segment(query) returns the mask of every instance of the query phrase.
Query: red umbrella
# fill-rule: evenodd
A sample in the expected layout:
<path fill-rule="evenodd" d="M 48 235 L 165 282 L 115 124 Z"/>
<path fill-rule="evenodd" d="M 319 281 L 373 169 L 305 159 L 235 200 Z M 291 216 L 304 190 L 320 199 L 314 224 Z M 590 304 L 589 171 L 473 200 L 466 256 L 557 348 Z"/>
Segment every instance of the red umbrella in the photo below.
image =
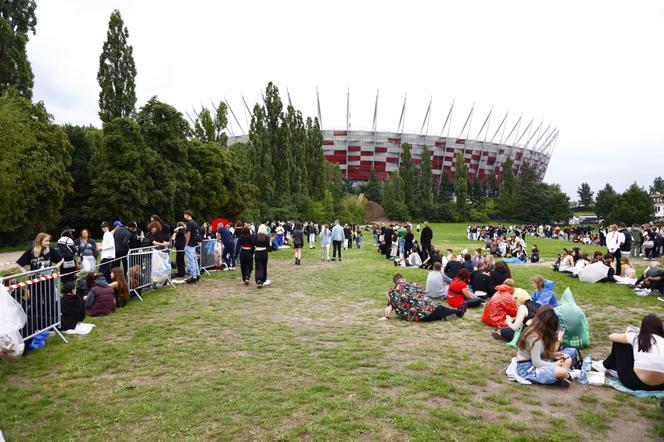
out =
<path fill-rule="evenodd" d="M 212 228 L 213 232 L 216 232 L 218 228 L 219 224 L 228 225 L 230 225 L 230 221 L 228 219 L 222 218 L 215 218 L 211 223 Z"/>

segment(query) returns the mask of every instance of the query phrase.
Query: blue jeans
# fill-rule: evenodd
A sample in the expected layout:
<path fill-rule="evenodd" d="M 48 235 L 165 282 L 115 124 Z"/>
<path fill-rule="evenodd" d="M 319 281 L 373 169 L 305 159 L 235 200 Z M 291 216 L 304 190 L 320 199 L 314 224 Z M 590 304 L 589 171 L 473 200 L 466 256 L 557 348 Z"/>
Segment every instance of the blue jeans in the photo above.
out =
<path fill-rule="evenodd" d="M 356 246 L 358 249 L 361 248 L 362 241 L 362 237 L 361 236 L 357 236 L 356 239 Z"/>
<path fill-rule="evenodd" d="M 235 267 L 235 260 L 236 262 L 234 250 L 233 243 L 226 243 L 228 244 L 223 244 L 223 257 L 227 268 L 230 267 Z"/>
<path fill-rule="evenodd" d="M 398 251 L 399 255 L 404 255 L 405 241 L 405 239 L 398 239 Z"/>
<path fill-rule="evenodd" d="M 531 361 L 521 361 L 517 363 L 517 372 L 519 376 L 531 382 L 539 384 L 554 384 L 557 380 L 555 374 L 556 363 L 547 364 L 543 367 L 537 368 L 534 367 Z M 578 350 L 571 348 L 566 348 L 561 350 L 561 353 L 566 354 L 572 358 L 578 358 Z"/>
<path fill-rule="evenodd" d="M 200 278 L 200 271 L 196 253 L 196 247 L 189 246 L 185 246 L 185 256 L 191 277 L 192 278 Z"/>

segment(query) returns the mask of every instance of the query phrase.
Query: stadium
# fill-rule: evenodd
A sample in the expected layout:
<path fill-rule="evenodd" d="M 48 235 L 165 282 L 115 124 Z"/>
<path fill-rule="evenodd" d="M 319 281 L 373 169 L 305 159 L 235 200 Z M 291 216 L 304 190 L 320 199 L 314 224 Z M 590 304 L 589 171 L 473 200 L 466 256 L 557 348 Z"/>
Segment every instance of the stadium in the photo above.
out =
<path fill-rule="evenodd" d="M 455 131 L 452 127 L 452 119 L 456 111 L 454 101 L 449 107 L 442 128 L 437 136 L 428 134 L 431 114 L 431 100 L 428 107 L 419 133 L 405 133 L 403 128 L 406 108 L 406 98 L 403 103 L 399 124 L 394 132 L 376 130 L 376 119 L 378 108 L 378 94 L 375 103 L 372 130 L 350 130 L 350 93 L 347 97 L 346 129 L 324 129 L 317 90 L 318 119 L 321 123 L 324 155 L 327 160 L 339 166 L 345 179 L 352 181 L 365 181 L 369 179 L 372 168 L 381 181 L 399 169 L 404 144 L 410 144 L 413 162 L 419 168 L 423 146 L 429 147 L 434 182 L 439 183 L 443 174 L 454 180 L 457 153 L 462 153 L 468 168 L 468 176 L 483 181 L 494 175 L 498 182 L 502 181 L 502 165 L 508 158 L 512 158 L 514 174 L 518 176 L 525 165 L 534 169 L 538 178 L 543 180 L 560 131 L 551 124 L 536 123 L 534 118 L 528 122 L 521 116 L 509 122 L 509 111 L 494 121 L 500 122 L 492 125 L 493 107 L 481 120 L 481 125 L 476 132 L 471 132 L 475 110 L 474 103 L 469 111 L 461 113 L 464 123 Z M 231 134 L 229 143 L 249 141 L 247 135 L 235 136 Z M 238 128 L 242 129 L 232 109 L 228 106 Z M 243 98 L 245 110 L 251 113 Z"/>

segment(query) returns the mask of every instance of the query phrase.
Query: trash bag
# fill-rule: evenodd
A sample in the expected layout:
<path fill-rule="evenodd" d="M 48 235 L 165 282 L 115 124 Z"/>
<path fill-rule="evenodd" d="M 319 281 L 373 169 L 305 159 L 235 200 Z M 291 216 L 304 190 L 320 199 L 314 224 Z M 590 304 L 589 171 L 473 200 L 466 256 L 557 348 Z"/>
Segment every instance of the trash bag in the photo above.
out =
<path fill-rule="evenodd" d="M 15 361 L 23 354 L 25 347 L 20 331 L 25 325 L 27 317 L 22 307 L 9 293 L 6 287 L 0 284 L 0 358 L 10 361 Z"/>
<path fill-rule="evenodd" d="M 170 262 L 170 258 L 168 254 L 162 251 L 155 250 L 152 254 L 152 265 L 151 274 L 152 282 L 156 284 L 164 284 L 169 279 L 171 272 Z"/>
<path fill-rule="evenodd" d="M 40 349 L 46 346 L 46 339 L 47 339 L 49 335 L 49 331 L 44 331 L 34 336 L 29 345 L 29 349 L 32 350 Z"/>
<path fill-rule="evenodd" d="M 562 342 L 562 347 L 583 348 L 590 346 L 589 329 L 588 321 L 583 311 L 576 304 L 572 293 L 568 286 L 563 294 L 559 306 L 554 309 L 560 320 L 560 325 L 565 331 Z"/>

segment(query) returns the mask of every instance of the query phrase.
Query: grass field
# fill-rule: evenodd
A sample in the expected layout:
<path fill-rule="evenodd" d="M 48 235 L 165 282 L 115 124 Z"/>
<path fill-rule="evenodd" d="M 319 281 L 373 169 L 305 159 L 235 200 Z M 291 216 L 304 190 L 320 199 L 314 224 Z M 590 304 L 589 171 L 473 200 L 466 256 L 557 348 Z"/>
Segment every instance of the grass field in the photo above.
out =
<path fill-rule="evenodd" d="M 14 364 L 0 363 L 0 427 L 8 441 L 23 440 L 464 440 L 480 441 L 661 440 L 664 436 L 664 414 L 657 401 L 637 399 L 609 388 L 574 384 L 569 389 L 511 384 L 501 372 L 515 353 L 490 337 L 491 329 L 480 322 L 477 308 L 458 321 L 418 324 L 397 320 L 379 321 L 395 267 L 377 253 L 366 234 L 363 249 L 347 251 L 342 262 L 320 262 L 318 249 L 304 252 L 302 267 L 292 265 L 292 251 L 283 250 L 270 255 L 269 275 L 274 284 L 260 290 L 240 284 L 239 272 L 215 272 L 197 285 L 146 292 L 144 302 L 133 302 L 110 316 L 85 320 L 98 325 L 89 337 L 72 337 L 68 345 L 51 336 L 45 349 L 33 352 Z M 664 305 L 654 297 L 638 297 L 625 287 L 585 284 L 551 271 L 544 265 L 511 266 L 518 285 L 529 289 L 530 276 L 540 274 L 555 281 L 558 295 L 568 285 L 591 321 L 592 354 L 599 360 L 609 352 L 607 334 L 638 322 L 650 311 L 664 317 Z M 434 244 L 444 248 L 475 248 L 479 244 L 465 240 L 465 225 L 434 225 Z M 550 259 L 566 244 L 555 240 L 537 240 L 544 257 Z M 408 279 L 424 283 L 427 271 L 401 268 Z"/>

